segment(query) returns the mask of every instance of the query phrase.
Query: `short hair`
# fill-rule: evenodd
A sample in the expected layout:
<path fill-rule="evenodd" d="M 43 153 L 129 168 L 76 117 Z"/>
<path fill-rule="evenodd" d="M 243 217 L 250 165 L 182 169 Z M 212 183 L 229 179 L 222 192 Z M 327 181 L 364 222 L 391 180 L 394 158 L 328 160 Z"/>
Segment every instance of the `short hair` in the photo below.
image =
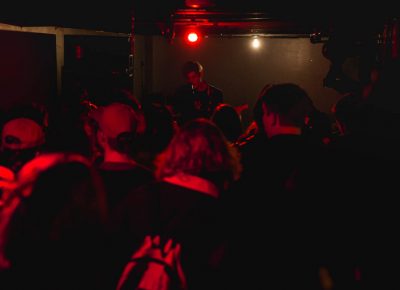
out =
<path fill-rule="evenodd" d="M 90 117 L 94 120 L 93 124 L 96 131 L 100 129 L 107 139 L 108 145 L 115 151 L 126 154 L 130 154 L 132 150 L 134 143 L 139 135 L 144 133 L 140 131 L 145 129 L 145 119 L 141 107 L 135 111 L 132 107 L 127 104 L 118 102 L 115 102 L 103 107 L 100 107 L 96 110 L 91 112 Z M 139 126 L 143 126 L 143 129 L 139 130 Z"/>
<path fill-rule="evenodd" d="M 183 65 L 182 72 L 184 77 L 185 77 L 191 72 L 200 73 L 200 75 L 203 71 L 203 68 L 201 64 L 199 62 L 195 61 L 188 61 Z"/>
<path fill-rule="evenodd" d="M 232 143 L 238 140 L 238 139 L 243 133 L 241 117 L 237 112 L 234 107 L 228 104 L 223 103 L 217 106 L 214 111 L 211 117 L 211 121 L 215 123 L 222 132 L 227 139 Z"/>
<path fill-rule="evenodd" d="M 262 107 L 263 103 L 267 107 L 268 111 L 272 112 L 278 115 L 280 119 L 280 123 L 283 125 L 289 125 L 299 127 L 303 127 L 305 118 L 308 114 L 314 110 L 314 107 L 312 102 L 305 90 L 295 84 L 287 83 L 279 84 L 266 86 L 260 95 L 256 105 L 254 113 L 257 124 L 262 123 Z"/>
<path fill-rule="evenodd" d="M 351 93 L 344 95 L 341 99 L 337 101 L 333 108 L 332 108 L 335 119 L 341 124 L 345 126 L 346 130 L 353 133 L 360 130 L 362 126 L 362 121 L 361 123 L 362 117 L 363 109 L 366 108 L 365 102 L 364 102 L 359 94 Z"/>
<path fill-rule="evenodd" d="M 161 179 L 167 177 L 173 176 L 180 173 L 193 175 L 207 179 L 213 182 L 220 188 L 224 188 L 226 184 L 238 179 L 241 171 L 241 167 L 238 153 L 235 148 L 229 145 L 226 139 L 216 125 L 207 119 L 195 119 L 185 124 L 176 134 L 165 151 L 158 156 L 156 160 L 156 178 Z"/>

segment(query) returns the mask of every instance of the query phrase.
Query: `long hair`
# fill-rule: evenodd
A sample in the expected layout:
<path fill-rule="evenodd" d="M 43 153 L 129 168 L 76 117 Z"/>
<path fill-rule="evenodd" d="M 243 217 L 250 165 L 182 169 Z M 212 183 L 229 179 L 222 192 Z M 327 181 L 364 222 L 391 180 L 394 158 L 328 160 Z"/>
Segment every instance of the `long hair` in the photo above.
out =
<path fill-rule="evenodd" d="M 201 177 L 210 180 L 221 189 L 226 188 L 230 183 L 239 178 L 241 169 L 238 153 L 234 147 L 229 146 L 228 142 L 219 129 L 211 121 L 204 119 L 197 119 L 187 123 L 178 131 L 165 151 L 158 156 L 156 160 L 156 177 L 160 179 L 182 173 Z"/>

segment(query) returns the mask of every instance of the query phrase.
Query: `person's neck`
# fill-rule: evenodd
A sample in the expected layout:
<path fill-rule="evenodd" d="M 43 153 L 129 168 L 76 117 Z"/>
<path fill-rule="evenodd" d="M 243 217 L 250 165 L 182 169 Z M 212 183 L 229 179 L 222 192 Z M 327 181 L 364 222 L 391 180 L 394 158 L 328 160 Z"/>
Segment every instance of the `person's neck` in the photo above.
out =
<path fill-rule="evenodd" d="M 125 154 L 109 150 L 111 151 L 106 151 L 104 154 L 104 163 L 136 163 L 126 154 Z"/>
<path fill-rule="evenodd" d="M 177 185 L 183 187 L 196 191 L 201 192 L 207 195 L 215 198 L 219 198 L 219 191 L 216 185 L 212 182 L 208 180 L 197 176 L 181 173 L 175 175 L 163 178 L 163 181 Z"/>
<path fill-rule="evenodd" d="M 289 126 L 277 126 L 272 128 L 271 128 L 266 132 L 269 138 L 279 135 L 301 135 L 301 128 L 297 127 Z"/>

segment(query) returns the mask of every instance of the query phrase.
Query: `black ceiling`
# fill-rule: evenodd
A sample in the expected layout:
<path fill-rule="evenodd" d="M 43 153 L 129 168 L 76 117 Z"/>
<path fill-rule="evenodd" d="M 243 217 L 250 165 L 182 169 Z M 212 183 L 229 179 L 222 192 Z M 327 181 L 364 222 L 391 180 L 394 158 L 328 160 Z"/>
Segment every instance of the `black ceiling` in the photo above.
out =
<path fill-rule="evenodd" d="M 171 24 L 171 20 L 180 23 L 185 23 L 179 20 L 187 21 L 185 12 L 190 8 L 186 6 L 185 0 L 125 0 L 105 1 L 65 0 L 45 3 L 49 0 L 41 0 L 31 1 L 25 0 L 13 2 L 7 0 L 9 5 L 3 5 L 0 9 L 0 22 L 23 26 L 59 26 L 131 33 L 131 16 L 135 16 L 135 32 L 152 34 L 161 32 L 159 29 Z M 201 2 L 207 1 L 213 3 L 212 7 L 209 7 L 195 11 L 204 11 L 208 13 L 206 20 L 214 24 L 214 30 L 223 29 L 234 33 L 252 29 L 252 25 L 261 30 L 268 29 L 274 33 L 301 33 L 320 28 L 328 30 L 333 28 L 337 30 L 360 33 L 369 32 L 382 26 L 385 20 L 391 16 L 393 9 L 380 9 L 375 6 L 350 8 L 344 5 L 340 6 L 335 1 L 323 1 L 317 8 L 315 4 L 306 5 L 304 1 L 297 4 L 290 3 L 282 0 L 275 3 L 259 0 L 196 0 Z M 187 23 L 196 25 L 199 15 L 195 15 Z"/>

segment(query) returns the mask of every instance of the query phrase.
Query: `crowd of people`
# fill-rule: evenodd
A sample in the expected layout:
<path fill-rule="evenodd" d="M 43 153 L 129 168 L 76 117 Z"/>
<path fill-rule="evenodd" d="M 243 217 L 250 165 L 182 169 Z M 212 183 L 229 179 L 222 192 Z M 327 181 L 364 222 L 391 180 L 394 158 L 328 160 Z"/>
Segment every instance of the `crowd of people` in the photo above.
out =
<path fill-rule="evenodd" d="M 268 84 L 261 89 L 254 110 L 254 122 L 244 129 L 239 111 L 224 100 L 223 92 L 204 80 L 204 68 L 199 62 L 189 61 L 182 68 L 187 81 L 170 99 L 153 98 L 138 100 L 129 92 L 120 88 L 86 91 L 78 101 L 48 108 L 38 104 L 20 106 L 3 114 L 1 128 L 0 169 L 0 289 L 116 289 L 125 266 L 147 236 L 157 236 L 156 244 L 165 244 L 169 239 L 179 244 L 181 266 L 189 289 L 395 289 L 397 284 L 399 241 L 396 231 L 399 220 L 396 199 L 399 155 L 398 115 L 394 106 L 383 106 L 384 101 L 397 97 L 397 63 L 383 69 L 369 88 L 344 94 L 332 109 L 332 115 L 318 111 L 306 91 L 297 84 L 290 83 Z M 143 289 L 133 285 L 129 289 Z"/>

